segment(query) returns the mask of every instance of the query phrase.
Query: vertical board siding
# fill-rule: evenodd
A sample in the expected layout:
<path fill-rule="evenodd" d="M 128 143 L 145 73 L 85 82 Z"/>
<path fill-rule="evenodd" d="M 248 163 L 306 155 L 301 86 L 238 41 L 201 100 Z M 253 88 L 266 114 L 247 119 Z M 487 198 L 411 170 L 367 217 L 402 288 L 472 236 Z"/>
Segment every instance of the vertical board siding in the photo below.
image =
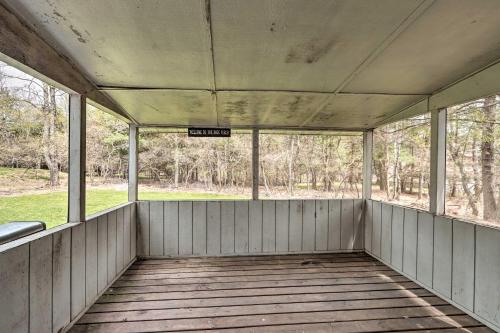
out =
<path fill-rule="evenodd" d="M 262 225 L 263 231 L 263 252 L 276 252 L 276 201 L 267 200 L 262 202 L 263 208 L 263 227 Z"/>
<path fill-rule="evenodd" d="M 290 204 L 288 200 L 281 200 L 275 202 L 276 222 L 276 252 L 289 252 L 289 213 L 290 215 L 289 206 Z"/>
<path fill-rule="evenodd" d="M 52 276 L 53 280 L 52 284 L 54 287 L 52 291 L 52 299 L 53 327 L 52 332 L 58 332 L 71 321 L 70 305 L 71 301 L 71 281 L 71 229 L 66 229 L 53 235 L 53 247 L 52 270 Z"/>
<path fill-rule="evenodd" d="M 401 207 L 397 207 L 393 207 L 392 215 L 391 248 L 391 261 L 392 265 L 400 270 L 404 269 L 403 268 L 404 238 L 404 209 Z"/>
<path fill-rule="evenodd" d="M 125 233 L 133 234 L 131 215 L 126 213 L 127 209 L 136 204 L 130 204 L 89 219 L 87 222 L 66 226 L 60 230 L 49 230 L 29 236 L 25 242 L 0 251 L 0 332 L 50 332 L 57 333 L 68 327 L 72 320 L 79 317 L 88 307 L 94 303 L 100 292 L 104 291 L 108 284 L 108 220 L 115 221 Z M 127 256 L 125 266 L 136 258 Z M 124 214 L 117 213 L 120 219 L 116 220 L 117 211 L 122 210 Z M 112 244 L 117 245 L 115 237 Z M 118 276 L 112 276 L 113 280 Z"/>
<path fill-rule="evenodd" d="M 291 252 L 302 251 L 302 243 L 303 221 L 303 201 L 299 200 L 290 200 L 289 205 L 289 251 Z"/>
<path fill-rule="evenodd" d="M 98 292 L 103 292 L 107 284 L 107 278 L 108 274 L 107 270 L 108 266 L 108 251 L 107 247 L 108 243 L 107 238 L 107 215 L 103 215 L 98 217 L 97 243 L 97 251 L 98 255 L 97 262 L 98 270 L 97 268 L 98 286 Z"/>
<path fill-rule="evenodd" d="M 391 263 L 392 241 L 392 205 L 387 204 L 383 203 L 382 205 L 381 220 L 381 230 L 380 251 L 380 255 L 381 259 L 387 263 Z"/>
<path fill-rule="evenodd" d="M 208 202 L 207 205 L 207 255 L 217 255 L 221 253 L 221 206 L 220 202 Z"/>
<path fill-rule="evenodd" d="M 235 246 L 234 248 L 236 253 L 249 253 L 249 242 L 248 244 L 249 236 L 249 203 L 246 201 L 236 201 L 235 204 L 235 228 L 234 232 L 235 242 Z"/>
<path fill-rule="evenodd" d="M 442 217 L 435 217 L 434 222 L 434 247 L 433 288 L 446 297 L 451 298 L 452 270 L 452 220 Z"/>
<path fill-rule="evenodd" d="M 137 226 L 137 255 L 142 256 L 150 256 L 150 241 L 149 237 L 150 233 L 149 228 L 150 223 L 149 208 L 150 202 L 146 201 L 139 201 L 137 204 L 137 219 L 138 217 Z"/>
<path fill-rule="evenodd" d="M 0 294 L 0 327 L 2 331 L 16 333 L 29 331 L 30 302 L 29 295 L 29 285 L 30 245 L 26 244 L 0 253 L 0 279 L 1 283 Z"/>
<path fill-rule="evenodd" d="M 328 250 L 340 250 L 341 248 L 341 200 L 329 200 L 328 227 Z"/>
<path fill-rule="evenodd" d="M 117 244 L 116 249 L 117 247 L 116 268 L 116 273 L 120 272 L 123 268 L 125 263 L 124 260 L 124 224 L 123 219 L 124 221 L 124 215 L 123 208 L 120 208 L 116 210 L 116 220 L 117 240 Z"/>
<path fill-rule="evenodd" d="M 362 250 L 364 247 L 364 214 L 363 210 L 364 204 L 364 199 L 354 199 L 353 202 L 353 241 L 354 241 L 353 248 L 357 250 Z"/>
<path fill-rule="evenodd" d="M 193 236 L 192 238 L 193 254 L 198 255 L 203 255 L 207 253 L 207 203 L 202 201 L 198 202 L 193 202 Z"/>
<path fill-rule="evenodd" d="M 234 202 L 221 202 L 220 230 L 221 234 L 221 254 L 229 254 L 234 253 L 235 249 L 235 206 Z"/>
<path fill-rule="evenodd" d="M 427 286 L 432 288 L 433 276 L 433 261 L 434 229 L 434 220 L 432 214 L 425 212 L 418 212 L 418 222 L 417 245 L 417 279 Z"/>
<path fill-rule="evenodd" d="M 179 254 L 178 234 L 179 234 L 179 209 L 178 202 L 164 202 L 164 232 L 163 236 L 164 240 L 164 255 L 170 256 L 174 256 Z"/>
<path fill-rule="evenodd" d="M 341 249 L 354 249 L 354 204 L 353 200 L 343 200 L 341 203 L 341 225 L 340 229 L 341 235 Z"/>
<path fill-rule="evenodd" d="M 219 255 L 255 253 L 255 254 L 274 253 L 337 251 L 363 250 L 364 239 L 364 199 L 332 199 L 330 200 L 278 200 L 226 201 L 188 201 L 138 202 L 138 224 L 140 231 L 137 236 L 138 241 L 137 246 L 139 255 L 144 257 L 188 255 Z M 149 230 L 149 236 L 143 235 L 142 230 Z M 160 250 L 163 243 L 163 254 Z M 145 240 L 148 244 L 142 244 Z"/>
<path fill-rule="evenodd" d="M 263 252 L 263 205 L 262 201 L 253 200 L 249 202 L 249 252 L 256 253 Z"/>
<path fill-rule="evenodd" d="M 315 216 L 316 214 L 315 225 L 315 250 L 320 251 L 326 251 L 328 248 L 328 200 L 316 200 L 316 211 Z"/>
<path fill-rule="evenodd" d="M 98 256 L 98 219 L 92 219 L 85 223 L 86 230 L 85 237 L 86 258 L 85 263 L 85 280 L 86 284 L 85 288 L 86 292 L 86 304 L 87 306 L 91 305 L 94 299 L 98 293 Z"/>
<path fill-rule="evenodd" d="M 473 267 L 475 267 L 475 228 L 473 224 L 454 220 L 453 223 L 453 246 L 452 255 L 453 259 L 452 268 L 452 300 L 462 305 L 469 310 L 473 310 L 474 302 L 474 271 Z"/>
<path fill-rule="evenodd" d="M 375 214 L 379 214 L 377 207 L 381 207 L 381 239 L 380 247 L 382 256 L 386 258 L 387 242 L 391 242 L 391 262 L 384 259 L 388 265 L 404 273 L 448 301 L 452 301 L 496 330 L 500 330 L 500 229 L 451 219 L 445 216 L 434 216 L 430 213 L 369 200 L 365 217 L 365 239 L 371 239 L 368 230 L 373 223 L 372 240 L 378 242 L 378 236 L 373 235 L 376 231 Z M 375 256 L 378 246 L 365 241 L 365 251 Z M 389 220 L 389 207 L 392 207 L 392 216 Z M 385 237 L 388 227 L 391 237 Z M 368 212 L 371 205 L 373 210 L 373 216 Z"/>
<path fill-rule="evenodd" d="M 85 291 L 86 277 L 85 273 L 86 269 L 85 264 L 86 258 L 85 247 L 86 249 L 85 230 L 85 223 L 82 223 L 71 229 L 71 304 L 70 302 L 71 310 L 71 320 L 75 319 L 81 311 L 85 309 L 86 301 L 85 299 L 86 295 Z"/>
<path fill-rule="evenodd" d="M 46 237 L 38 239 L 30 243 L 30 266 L 29 271 L 30 275 L 29 280 L 29 314 L 30 332 L 36 333 L 39 332 L 52 332 L 52 261 L 47 259 L 52 257 L 52 234 Z M 6 287 L 2 283 L 2 288 Z"/>
<path fill-rule="evenodd" d="M 130 234 L 131 242 L 131 253 L 130 260 L 134 260 L 136 258 L 137 254 L 137 225 L 138 221 L 137 216 L 137 203 L 135 204 L 129 205 L 130 211 L 130 224 L 131 236 Z"/>
<path fill-rule="evenodd" d="M 162 256 L 164 253 L 164 211 L 163 202 L 159 201 L 151 201 L 149 204 L 149 229 L 150 247 L 149 252 L 151 256 Z"/>
<path fill-rule="evenodd" d="M 303 200 L 303 217 L 302 240 L 302 246 L 301 251 L 315 251 L 316 226 L 316 201 L 312 200 Z"/>
<path fill-rule="evenodd" d="M 184 255 L 188 255 L 193 254 L 193 202 L 180 202 L 179 205 L 179 254 Z"/>
<path fill-rule="evenodd" d="M 124 246 L 123 250 L 124 254 L 124 259 L 123 266 L 125 266 L 129 263 L 132 258 L 131 253 L 131 216 L 130 218 L 131 210 L 131 206 L 127 206 L 123 208 L 123 212 L 124 238 Z"/>
<path fill-rule="evenodd" d="M 404 241 L 403 264 L 403 271 L 411 277 L 416 278 L 417 274 L 417 248 L 418 218 L 418 214 L 416 210 L 412 209 L 404 209 L 404 236 L 403 243 Z"/>
<path fill-rule="evenodd" d="M 364 240 L 365 248 L 368 252 L 372 252 L 372 240 L 373 220 L 372 209 L 373 205 L 373 201 L 369 200 L 367 200 L 365 204 L 364 221 Z"/>
<path fill-rule="evenodd" d="M 116 275 L 116 234 L 116 212 L 112 212 L 107 215 L 108 228 L 107 235 L 107 240 L 108 244 L 107 249 L 108 250 L 107 255 L 107 260 L 108 266 L 107 270 L 108 276 L 108 283 L 110 283 Z"/>
<path fill-rule="evenodd" d="M 381 229 L 382 225 L 381 218 L 382 210 L 382 206 L 380 202 L 373 202 L 373 206 L 372 215 L 373 213 L 372 222 L 373 226 L 372 235 L 372 250 L 374 255 L 380 258 L 381 254 Z"/>
<path fill-rule="evenodd" d="M 476 278 L 475 287 L 475 312 L 483 318 L 500 327 L 500 235 L 500 230 L 487 227 L 476 226 L 476 265 L 475 274 Z"/>

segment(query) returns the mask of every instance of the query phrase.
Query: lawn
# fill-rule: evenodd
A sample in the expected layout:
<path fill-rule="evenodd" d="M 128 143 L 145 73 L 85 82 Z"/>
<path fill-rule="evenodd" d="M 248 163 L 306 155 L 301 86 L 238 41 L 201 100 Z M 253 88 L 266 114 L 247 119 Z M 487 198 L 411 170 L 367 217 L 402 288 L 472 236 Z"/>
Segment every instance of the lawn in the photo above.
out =
<path fill-rule="evenodd" d="M 0 224 L 15 220 L 20 221 L 40 220 L 46 222 L 48 228 L 53 227 L 66 222 L 67 216 L 67 192 L 50 192 L 52 193 L 22 195 L 16 196 L 6 196 L 0 197 Z M 120 204 L 127 202 L 127 191 L 92 189 L 87 191 L 87 200 L 86 205 L 87 215 L 91 215 Z M 206 194 L 202 193 L 172 192 L 140 192 L 140 200 L 185 200 L 208 199 L 245 199 L 245 196 L 216 194 L 210 193 Z"/>

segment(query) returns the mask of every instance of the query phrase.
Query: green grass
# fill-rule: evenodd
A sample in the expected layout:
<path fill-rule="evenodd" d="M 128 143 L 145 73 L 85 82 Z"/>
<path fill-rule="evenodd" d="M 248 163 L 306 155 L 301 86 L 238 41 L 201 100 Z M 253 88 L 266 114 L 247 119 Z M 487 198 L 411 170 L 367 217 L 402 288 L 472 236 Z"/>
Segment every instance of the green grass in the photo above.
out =
<path fill-rule="evenodd" d="M 67 218 L 67 192 L 53 192 L 51 193 L 0 197 L 0 224 L 15 220 L 20 221 L 25 221 L 40 220 L 46 222 L 48 229 L 66 222 Z M 127 192 L 114 190 L 93 190 L 87 191 L 86 214 L 90 215 L 118 205 L 127 202 Z M 140 192 L 140 200 L 186 200 L 209 199 L 244 199 L 248 197 L 238 195 L 206 194 L 198 193 L 175 192 Z"/>

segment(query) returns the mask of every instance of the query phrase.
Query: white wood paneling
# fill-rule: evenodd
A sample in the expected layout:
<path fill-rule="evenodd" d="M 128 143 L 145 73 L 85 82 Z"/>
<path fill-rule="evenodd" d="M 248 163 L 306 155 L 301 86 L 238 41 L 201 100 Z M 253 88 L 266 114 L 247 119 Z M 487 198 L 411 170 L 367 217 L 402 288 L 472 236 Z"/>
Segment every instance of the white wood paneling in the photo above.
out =
<path fill-rule="evenodd" d="M 149 226 L 150 248 L 150 256 L 162 256 L 164 253 L 164 209 L 162 201 L 151 201 L 149 204 Z"/>
<path fill-rule="evenodd" d="M 70 308 L 71 298 L 71 292 L 70 288 L 71 284 L 71 229 L 65 229 L 65 230 L 58 232 L 53 235 L 53 256 L 52 260 L 53 278 L 53 286 L 57 286 L 53 290 L 53 310 L 53 332 L 58 332 L 70 322 L 71 318 Z"/>
<path fill-rule="evenodd" d="M 235 252 L 238 253 L 249 253 L 249 242 L 248 244 L 249 236 L 249 205 L 248 201 L 236 201 L 235 204 Z"/>
<path fill-rule="evenodd" d="M 363 250 L 363 222 L 364 216 L 363 199 L 334 199 L 330 200 L 276 200 L 232 201 L 164 201 L 163 223 L 165 251 L 163 255 L 167 256 L 178 255 L 216 255 L 225 254 L 310 252 Z M 152 225 L 154 205 L 159 203 L 149 202 L 149 209 L 139 201 L 139 226 Z M 154 248 L 154 235 L 147 238 L 139 236 L 138 249 Z M 184 251 L 177 252 L 176 246 L 182 247 L 183 238 L 186 245 Z M 147 245 L 139 244 L 148 239 L 151 244 Z M 185 214 L 184 218 L 176 214 Z M 168 244 L 173 244 L 172 248 L 168 248 Z M 140 221 L 146 218 L 150 221 Z M 151 253 L 150 256 L 159 256 Z"/>
<path fill-rule="evenodd" d="M 381 255 L 381 230 L 382 224 L 381 220 L 382 206 L 380 202 L 373 201 L 373 208 L 372 212 L 373 216 L 372 219 L 373 223 L 372 230 L 372 252 L 375 256 L 380 257 Z"/>
<path fill-rule="evenodd" d="M 132 226 L 130 214 L 123 214 L 117 222 L 115 213 L 120 210 L 125 211 L 136 204 L 132 203 L 89 218 L 85 223 L 69 224 L 35 234 L 3 246 L 0 250 L 0 332 L 50 332 L 57 333 L 69 327 L 71 322 L 92 305 L 99 293 L 103 291 L 109 286 L 108 277 L 112 282 L 117 276 L 108 275 L 109 241 L 116 247 L 116 231 L 114 237 L 108 238 L 108 220 L 120 224 L 126 234 L 126 228 L 132 233 Z M 136 258 L 129 257 L 123 265 L 127 265 Z M 116 264 L 116 248 L 115 247 L 114 258 Z"/>
<path fill-rule="evenodd" d="M 130 214 L 131 238 L 131 256 L 130 260 L 134 260 L 136 258 L 137 254 L 137 226 L 138 222 L 137 215 L 137 204 L 131 204 L 133 205 L 129 205 L 130 209 Z"/>
<path fill-rule="evenodd" d="M 475 287 L 475 312 L 490 322 L 500 327 L 500 235 L 500 230 L 484 226 L 476 226 L 476 265 L 475 274 L 476 278 Z"/>
<path fill-rule="evenodd" d="M 290 203 L 286 200 L 280 200 L 275 203 L 276 209 L 276 252 L 289 252 L 289 221 L 290 211 L 289 207 Z"/>
<path fill-rule="evenodd" d="M 85 280 L 86 284 L 85 288 L 86 294 L 86 306 L 91 305 L 94 299 L 98 293 L 98 219 L 96 218 L 85 222 L 85 227 L 86 231 L 85 236 L 85 246 L 86 250 L 85 267 Z"/>
<path fill-rule="evenodd" d="M 193 202 L 179 202 L 179 254 L 184 255 L 188 255 L 193 254 Z"/>
<path fill-rule="evenodd" d="M 302 244 L 303 222 L 303 202 L 300 200 L 290 200 L 289 205 L 289 252 L 302 251 Z"/>
<path fill-rule="evenodd" d="M 46 237 L 38 239 L 30 243 L 30 257 L 29 261 L 30 267 L 29 272 L 30 276 L 29 281 L 29 314 L 30 332 L 36 333 L 41 332 L 52 332 L 52 261 L 47 259 L 52 258 L 52 234 Z M 2 283 L 2 288 L 6 287 Z"/>
<path fill-rule="evenodd" d="M 86 298 L 85 289 L 86 285 L 85 280 L 86 276 L 85 271 L 85 262 L 86 258 L 85 247 L 85 223 L 81 223 L 71 229 L 71 320 L 75 319 L 85 308 L 85 296 Z"/>
<path fill-rule="evenodd" d="M 466 308 L 473 311 L 474 301 L 474 271 L 473 267 L 475 267 L 475 226 L 470 223 L 453 220 L 453 242 L 452 285 L 452 299 Z"/>
<path fill-rule="evenodd" d="M 0 294 L 0 328 L 6 332 L 20 333 L 24 333 L 29 331 L 29 287 L 29 257 L 30 253 L 29 244 L 17 247 L 4 252 L 0 253 L 0 279 L 1 283 Z"/>
<path fill-rule="evenodd" d="M 262 201 L 254 200 L 249 202 L 249 252 L 258 253 L 263 252 L 263 205 Z"/>
<path fill-rule="evenodd" d="M 179 231 L 179 209 L 178 202 L 164 202 L 164 236 L 163 234 L 164 241 L 164 245 L 165 255 L 178 255 L 179 253 L 178 235 Z"/>
<path fill-rule="evenodd" d="M 208 202 L 207 205 L 207 255 L 217 255 L 221 253 L 221 202 Z"/>
<path fill-rule="evenodd" d="M 417 279 L 428 287 L 432 287 L 433 277 L 433 240 L 434 226 L 433 228 L 434 221 L 433 217 L 430 213 L 424 212 L 418 212 L 417 256 Z"/>
<path fill-rule="evenodd" d="M 301 251 L 315 251 L 316 226 L 316 200 L 303 200 L 303 211 L 302 246 Z"/>
<path fill-rule="evenodd" d="M 386 263 L 391 263 L 392 231 L 392 205 L 384 203 L 382 205 L 381 230 L 381 239 L 380 244 L 381 242 L 380 249 L 381 247 L 380 256 Z"/>
<path fill-rule="evenodd" d="M 403 271 L 410 276 L 416 278 L 417 272 L 417 244 L 418 222 L 418 214 L 416 210 L 412 209 L 408 209 L 404 208 L 404 237 L 403 242 L 404 242 L 403 265 Z"/>
<path fill-rule="evenodd" d="M 326 251 L 328 248 L 328 235 L 329 237 L 328 228 L 328 200 L 316 200 L 316 211 L 315 216 L 316 214 L 315 225 L 315 250 L 320 251 Z"/>
<path fill-rule="evenodd" d="M 131 207 L 130 205 L 123 208 L 123 213 L 124 235 L 124 246 L 123 250 L 124 254 L 124 261 L 123 266 L 125 266 L 132 259 L 131 252 L 131 216 L 130 218 L 131 211 Z"/>
<path fill-rule="evenodd" d="M 118 272 L 122 271 L 123 268 L 125 263 L 124 260 L 124 214 L 123 207 L 116 210 L 117 232 L 117 250 L 116 267 L 116 271 Z"/>
<path fill-rule="evenodd" d="M 221 253 L 226 254 L 234 253 L 235 249 L 235 206 L 234 202 L 226 202 L 222 201 L 221 204 L 221 220 L 220 224 L 221 230 Z"/>
<path fill-rule="evenodd" d="M 354 249 L 354 204 L 352 200 L 343 200 L 341 203 L 341 249 Z"/>
<path fill-rule="evenodd" d="M 110 283 L 116 275 L 117 271 L 116 270 L 116 240 L 117 236 L 116 231 L 116 210 L 107 214 L 107 220 L 108 224 L 107 239 L 108 244 L 107 247 L 107 258 L 108 258 L 107 262 L 108 266 L 107 270 L 108 274 L 108 283 Z M 149 249 L 149 244 L 148 247 Z"/>
<path fill-rule="evenodd" d="M 148 256 L 150 255 L 150 241 L 149 237 L 150 233 L 149 228 L 150 221 L 149 212 L 149 208 L 150 202 L 146 201 L 139 201 L 137 204 L 137 215 L 138 219 L 137 224 L 137 255 Z"/>
<path fill-rule="evenodd" d="M 207 203 L 202 201 L 197 202 L 193 202 L 193 236 L 192 238 L 193 254 L 198 255 L 203 255 L 207 253 Z"/>
<path fill-rule="evenodd" d="M 361 199 L 354 199 L 353 202 L 353 249 L 360 250 L 364 248 L 364 216 L 363 209 L 365 200 Z"/>
<path fill-rule="evenodd" d="M 403 268 L 404 238 L 404 209 L 401 207 L 394 206 L 392 212 L 392 222 L 391 243 L 392 241 L 391 250 L 391 261 L 392 265 L 400 270 L 404 269 Z"/>
<path fill-rule="evenodd" d="M 434 257 L 433 268 L 433 288 L 441 294 L 449 298 L 451 297 L 452 273 L 452 221 L 447 218 L 439 216 L 434 217 L 434 252 L 433 259 Z"/>
<path fill-rule="evenodd" d="M 372 240 L 373 220 L 373 216 L 372 212 L 373 202 L 372 200 L 366 200 L 365 204 L 364 219 L 364 240 L 365 248 L 368 252 L 372 252 Z"/>
<path fill-rule="evenodd" d="M 271 200 L 267 200 L 262 202 L 263 208 L 263 252 L 276 252 L 276 201 Z"/>
<path fill-rule="evenodd" d="M 107 231 L 108 227 L 107 220 L 107 215 L 103 215 L 98 217 L 97 242 L 97 251 L 98 255 L 97 262 L 98 270 L 97 268 L 98 282 L 98 292 L 102 292 L 107 284 L 107 280 L 108 272 L 107 274 L 108 264 L 108 257 L 107 255 L 108 251 L 107 247 L 108 243 L 107 238 Z"/>

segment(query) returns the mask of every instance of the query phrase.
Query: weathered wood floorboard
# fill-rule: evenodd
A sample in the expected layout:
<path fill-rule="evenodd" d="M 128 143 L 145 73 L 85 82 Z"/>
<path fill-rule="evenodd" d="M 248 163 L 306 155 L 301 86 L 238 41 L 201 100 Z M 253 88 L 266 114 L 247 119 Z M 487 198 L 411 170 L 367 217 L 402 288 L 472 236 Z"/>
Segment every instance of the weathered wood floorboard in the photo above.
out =
<path fill-rule="evenodd" d="M 362 254 L 320 254 L 316 255 L 297 255 L 260 257 L 203 258 L 146 260 L 133 265 L 89 310 L 77 323 L 70 332 L 249 332 L 379 332 L 388 331 L 477 332 L 492 332 L 479 322 L 382 264 Z"/>

